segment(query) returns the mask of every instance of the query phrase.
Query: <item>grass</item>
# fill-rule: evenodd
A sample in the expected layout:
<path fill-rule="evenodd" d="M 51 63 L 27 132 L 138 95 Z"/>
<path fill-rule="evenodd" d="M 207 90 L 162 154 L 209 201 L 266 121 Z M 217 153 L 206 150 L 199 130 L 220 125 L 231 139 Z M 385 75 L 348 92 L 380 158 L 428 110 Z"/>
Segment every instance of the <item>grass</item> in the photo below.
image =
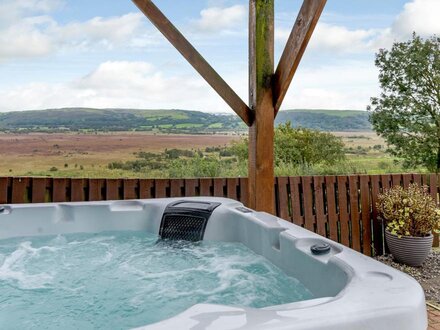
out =
<path fill-rule="evenodd" d="M 183 123 L 181 124 L 176 124 L 175 127 L 178 128 L 197 128 L 205 126 L 202 124 L 187 123 Z"/>

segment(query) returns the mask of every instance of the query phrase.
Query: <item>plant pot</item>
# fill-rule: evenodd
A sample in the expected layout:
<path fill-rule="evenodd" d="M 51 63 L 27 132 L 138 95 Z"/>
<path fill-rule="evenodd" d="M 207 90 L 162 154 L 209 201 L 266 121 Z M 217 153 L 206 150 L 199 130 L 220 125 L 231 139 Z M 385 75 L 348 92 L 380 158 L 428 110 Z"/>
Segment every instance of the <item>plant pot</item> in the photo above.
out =
<path fill-rule="evenodd" d="M 426 259 L 428 255 L 431 251 L 433 242 L 433 235 L 431 234 L 425 237 L 421 237 L 403 236 L 400 238 L 396 235 L 390 234 L 392 233 L 385 229 L 385 235 L 387 244 L 391 253 L 396 261 L 409 265 L 414 267 L 421 266 Z"/>

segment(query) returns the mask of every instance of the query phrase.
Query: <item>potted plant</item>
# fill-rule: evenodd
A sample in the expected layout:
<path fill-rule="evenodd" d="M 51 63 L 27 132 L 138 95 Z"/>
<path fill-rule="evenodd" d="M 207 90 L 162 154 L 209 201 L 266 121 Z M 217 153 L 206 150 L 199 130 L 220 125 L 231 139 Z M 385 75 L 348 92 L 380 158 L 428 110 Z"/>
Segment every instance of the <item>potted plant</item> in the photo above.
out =
<path fill-rule="evenodd" d="M 440 224 L 440 210 L 437 208 L 436 203 L 429 194 L 426 186 L 421 187 L 416 184 L 411 184 L 406 190 L 400 186 L 395 186 L 388 190 L 378 196 L 377 208 L 379 217 L 384 221 L 386 242 L 392 255 L 396 261 L 412 266 L 420 266 L 426 259 L 432 248 L 433 237 L 432 232 Z"/>

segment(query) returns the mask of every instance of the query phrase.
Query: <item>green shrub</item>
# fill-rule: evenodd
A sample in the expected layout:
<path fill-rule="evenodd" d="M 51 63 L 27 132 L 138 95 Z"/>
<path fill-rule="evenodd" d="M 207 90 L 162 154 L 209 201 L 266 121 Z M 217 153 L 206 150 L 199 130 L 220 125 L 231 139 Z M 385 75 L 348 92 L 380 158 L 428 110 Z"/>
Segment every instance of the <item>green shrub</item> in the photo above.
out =
<path fill-rule="evenodd" d="M 379 217 L 383 220 L 386 227 L 391 233 L 400 237 L 405 236 L 421 237 L 428 236 L 434 228 L 437 228 L 440 222 L 440 211 L 437 207 L 435 202 L 429 194 L 426 186 L 421 187 L 416 184 L 411 184 L 406 190 L 400 186 L 395 186 L 388 190 L 378 196 L 377 206 Z"/>

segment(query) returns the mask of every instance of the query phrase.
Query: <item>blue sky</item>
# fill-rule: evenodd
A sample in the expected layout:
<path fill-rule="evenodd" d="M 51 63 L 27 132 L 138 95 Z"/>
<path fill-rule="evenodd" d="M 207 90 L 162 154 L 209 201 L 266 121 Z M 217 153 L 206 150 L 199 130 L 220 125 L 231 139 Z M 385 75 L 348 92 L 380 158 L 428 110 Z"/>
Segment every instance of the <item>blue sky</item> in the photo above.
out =
<path fill-rule="evenodd" d="M 79 106 L 105 108 L 113 107 L 136 108 L 178 108 L 217 112 L 229 112 L 227 105 L 221 100 L 129 0 L 0 0 L 0 111 L 36 109 Z M 424 36 L 440 33 L 440 0 L 329 0 L 284 102 L 283 109 L 303 108 L 350 109 L 365 109 L 371 96 L 378 94 L 377 72 L 374 66 L 374 54 L 380 47 L 390 47 L 393 41 L 409 39 L 413 30 Z M 156 4 L 179 28 L 243 99 L 247 102 L 247 1 L 233 0 L 195 0 L 187 1 L 155 0 Z M 296 0 L 276 0 L 276 59 L 280 55 L 302 1 Z"/>

